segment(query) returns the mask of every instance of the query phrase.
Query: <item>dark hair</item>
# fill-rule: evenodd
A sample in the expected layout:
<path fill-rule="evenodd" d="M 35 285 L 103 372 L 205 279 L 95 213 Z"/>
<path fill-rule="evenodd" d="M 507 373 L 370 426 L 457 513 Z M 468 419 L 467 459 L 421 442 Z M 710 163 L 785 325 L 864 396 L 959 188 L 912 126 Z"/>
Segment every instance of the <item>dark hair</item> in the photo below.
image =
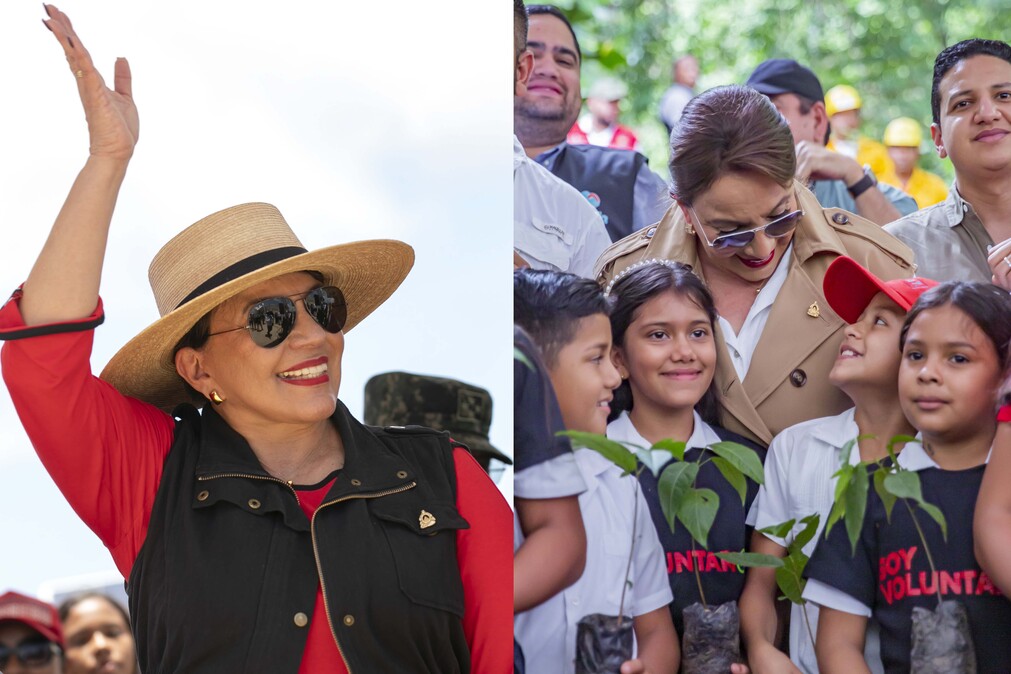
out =
<path fill-rule="evenodd" d="M 638 316 L 639 309 L 652 298 L 666 292 L 689 299 L 706 314 L 713 330 L 717 321 L 717 311 L 711 293 L 703 281 L 691 271 L 691 267 L 677 262 L 653 262 L 639 267 L 620 277 L 611 287 L 610 294 L 615 300 L 611 315 L 612 337 L 615 347 L 623 346 L 627 329 Z M 714 378 L 703 396 L 695 405 L 695 409 L 707 424 L 718 423 L 718 396 Z M 624 410 L 631 410 L 634 403 L 628 381 L 623 381 L 620 387 L 615 391 L 612 406 L 614 416 Z"/>
<path fill-rule="evenodd" d="M 962 311 L 985 333 L 992 343 L 1002 366 L 1008 360 L 1011 337 L 1011 295 L 1006 291 L 990 283 L 959 281 L 950 281 L 932 288 L 921 295 L 907 314 L 900 333 L 900 349 L 904 349 L 909 328 L 922 311 L 950 305 Z"/>
<path fill-rule="evenodd" d="M 974 38 L 961 41 L 942 50 L 935 59 L 931 93 L 931 103 L 933 122 L 940 123 L 940 84 L 942 79 L 950 70 L 963 61 L 976 55 L 986 55 L 995 57 L 1011 63 L 1011 47 L 1003 41 Z"/>
<path fill-rule="evenodd" d="M 78 604 L 90 599 L 99 599 L 104 601 L 112 607 L 123 619 L 124 623 L 129 631 L 131 627 L 130 617 L 124 607 L 117 601 L 105 594 L 91 591 L 76 595 L 62 602 L 58 609 L 58 613 L 61 623 L 66 623 L 70 613 Z"/>
<path fill-rule="evenodd" d="M 562 21 L 566 26 L 571 34 L 580 63 L 582 62 L 582 55 L 579 43 L 573 28 L 570 22 L 564 13 L 557 7 L 553 5 L 541 4 L 535 5 L 527 5 L 526 10 L 528 16 L 541 15 L 547 14 L 555 17 Z"/>
<path fill-rule="evenodd" d="M 687 104 L 679 122 L 672 131 L 669 168 L 671 176 L 671 195 L 680 202 L 690 205 L 698 195 L 712 186 L 720 177 L 729 172 L 751 173 L 765 176 L 784 186 L 790 183 L 796 172 L 796 158 L 793 137 L 787 122 L 766 96 L 747 86 L 729 85 L 714 88 L 702 93 Z"/>
<path fill-rule="evenodd" d="M 574 339 L 580 319 L 597 314 L 610 315 L 610 302 L 596 282 L 570 273 L 548 270 L 521 269 L 514 272 L 514 323 L 525 330 L 540 350 L 545 364 L 550 368 L 555 366 L 559 351 Z"/>
<path fill-rule="evenodd" d="M 526 47 L 529 21 L 525 6 L 523 0 L 514 0 L 514 45 L 517 61 L 520 55 Z"/>

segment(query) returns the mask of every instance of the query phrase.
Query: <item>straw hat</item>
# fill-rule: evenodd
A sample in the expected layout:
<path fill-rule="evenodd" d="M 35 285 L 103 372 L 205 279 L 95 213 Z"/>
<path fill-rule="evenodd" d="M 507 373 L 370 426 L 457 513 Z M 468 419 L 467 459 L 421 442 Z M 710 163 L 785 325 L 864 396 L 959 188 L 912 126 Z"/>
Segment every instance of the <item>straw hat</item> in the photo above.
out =
<path fill-rule="evenodd" d="M 228 299 L 261 282 L 287 273 L 310 270 L 322 273 L 326 283 L 341 288 L 347 303 L 347 319 L 342 332 L 346 333 L 381 304 L 399 287 L 414 263 L 413 248 L 396 240 L 373 240 L 348 243 L 307 252 L 275 206 L 263 203 L 247 203 L 223 210 L 206 217 L 184 230 L 160 249 L 149 267 L 149 278 L 161 318 L 140 333 L 115 354 L 100 376 L 123 394 L 151 403 L 167 411 L 192 398 L 176 369 L 173 357 L 174 346 L 206 313 Z"/>

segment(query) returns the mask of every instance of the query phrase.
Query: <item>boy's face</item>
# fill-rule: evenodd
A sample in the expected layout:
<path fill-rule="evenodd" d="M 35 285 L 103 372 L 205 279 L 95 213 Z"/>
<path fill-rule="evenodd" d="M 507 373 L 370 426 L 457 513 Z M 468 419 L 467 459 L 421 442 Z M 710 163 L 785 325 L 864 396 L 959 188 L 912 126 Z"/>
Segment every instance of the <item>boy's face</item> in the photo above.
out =
<path fill-rule="evenodd" d="M 620 378 L 610 358 L 611 344 L 611 331 L 609 318 L 603 314 L 593 314 L 579 320 L 574 337 L 570 342 L 560 349 L 554 365 L 549 368 L 549 375 L 556 394 L 566 429 L 601 434 L 605 432 L 613 391 L 620 383 Z"/>
<path fill-rule="evenodd" d="M 847 392 L 853 388 L 870 386 L 874 388 L 896 391 L 898 371 L 901 358 L 899 347 L 899 337 L 906 312 L 885 294 L 878 292 L 856 322 L 846 327 L 839 354 L 829 375 L 830 382 Z"/>

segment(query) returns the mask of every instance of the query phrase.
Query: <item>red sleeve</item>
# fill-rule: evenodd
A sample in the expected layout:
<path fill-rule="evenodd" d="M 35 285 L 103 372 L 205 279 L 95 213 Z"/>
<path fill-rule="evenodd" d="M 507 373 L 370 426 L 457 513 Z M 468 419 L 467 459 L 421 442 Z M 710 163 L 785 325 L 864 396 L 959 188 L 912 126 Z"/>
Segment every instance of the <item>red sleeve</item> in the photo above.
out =
<path fill-rule="evenodd" d="M 0 358 L 2 374 L 19 417 L 44 466 L 79 517 L 94 531 L 110 551 L 119 571 L 127 577 L 144 538 L 164 460 L 173 441 L 174 423 L 172 417 L 148 404 L 124 396 L 91 373 L 90 362 L 94 327 L 103 317 L 101 301 L 88 319 L 51 326 L 33 326 L 27 329 L 20 315 L 18 293 L 0 309 L 0 336 L 13 339 L 5 342 Z"/>
<path fill-rule="evenodd" d="M 1011 422 L 1011 403 L 1006 403 L 1008 404 L 1003 404 L 999 410 L 996 418 L 997 422 Z"/>
<path fill-rule="evenodd" d="M 457 535 L 457 554 L 465 595 L 464 629 L 471 652 L 471 670 L 485 674 L 511 674 L 513 662 L 512 512 L 501 493 L 468 451 L 457 447 L 453 452 L 457 481 L 457 509 L 470 525 L 469 529 L 459 531 Z"/>

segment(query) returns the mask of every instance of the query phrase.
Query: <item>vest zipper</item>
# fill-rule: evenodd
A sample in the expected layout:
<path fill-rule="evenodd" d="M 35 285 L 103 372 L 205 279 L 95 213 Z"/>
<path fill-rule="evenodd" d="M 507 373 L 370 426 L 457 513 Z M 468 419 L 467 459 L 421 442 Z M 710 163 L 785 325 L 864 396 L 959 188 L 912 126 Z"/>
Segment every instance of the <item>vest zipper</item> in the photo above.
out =
<path fill-rule="evenodd" d="M 351 674 L 351 669 L 336 634 L 327 598 L 327 593 L 316 539 L 315 520 L 319 512 L 324 508 L 347 500 L 356 499 L 375 498 L 394 494 L 410 490 L 416 486 L 417 482 L 412 482 L 398 488 L 365 494 L 352 494 L 321 504 L 314 513 L 311 522 L 311 535 L 314 555 L 317 567 L 317 571 L 320 581 L 325 612 L 331 632 L 348 673 Z"/>
<path fill-rule="evenodd" d="M 255 479 L 276 482 L 288 488 L 295 498 L 300 507 L 300 502 L 296 492 L 291 483 L 277 478 L 258 475 L 233 473 L 231 474 L 222 474 L 207 476 L 200 476 L 196 479 L 201 482 L 221 478 L 240 478 Z"/>

